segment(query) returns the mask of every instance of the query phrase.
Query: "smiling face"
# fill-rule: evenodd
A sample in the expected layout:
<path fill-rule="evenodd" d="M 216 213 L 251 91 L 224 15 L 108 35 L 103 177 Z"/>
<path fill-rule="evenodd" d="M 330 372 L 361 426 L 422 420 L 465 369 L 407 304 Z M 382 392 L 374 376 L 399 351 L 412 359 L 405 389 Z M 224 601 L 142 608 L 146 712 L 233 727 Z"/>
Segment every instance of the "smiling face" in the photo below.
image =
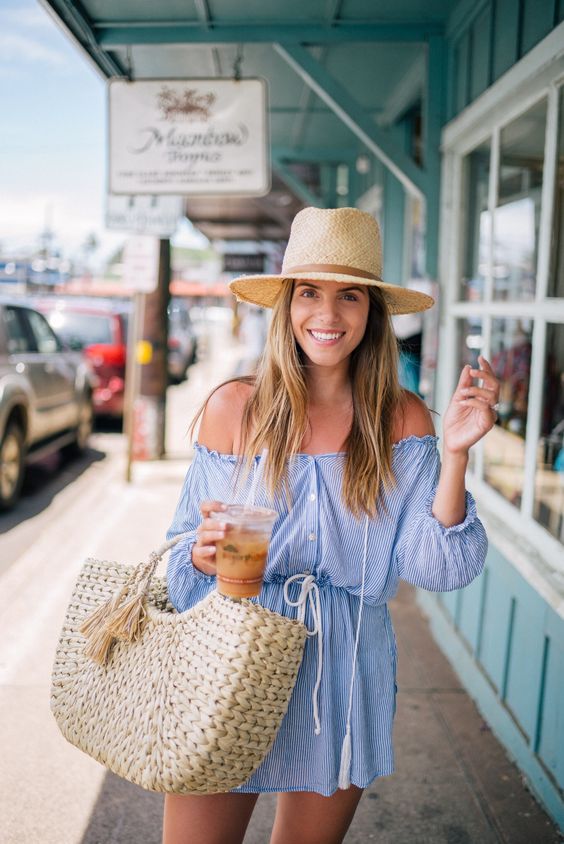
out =
<path fill-rule="evenodd" d="M 369 299 L 367 287 L 363 285 L 350 285 L 346 283 L 327 281 L 316 282 L 295 280 L 290 309 L 290 317 L 294 335 L 308 362 L 322 366 L 337 366 L 348 360 L 364 336 L 369 312 Z"/>

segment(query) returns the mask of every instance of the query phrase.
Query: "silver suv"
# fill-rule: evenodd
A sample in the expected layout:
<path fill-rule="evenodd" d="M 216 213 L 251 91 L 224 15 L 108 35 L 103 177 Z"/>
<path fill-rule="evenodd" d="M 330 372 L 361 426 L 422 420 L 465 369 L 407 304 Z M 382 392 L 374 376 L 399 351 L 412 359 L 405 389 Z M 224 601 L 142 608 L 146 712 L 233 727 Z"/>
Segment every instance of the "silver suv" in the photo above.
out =
<path fill-rule="evenodd" d="M 10 299 L 0 296 L 0 510 L 10 508 L 18 500 L 26 465 L 60 449 L 72 452 L 81 452 L 87 445 L 93 420 L 91 375 L 87 365 L 79 353 L 65 348 L 42 314 L 25 304 L 24 300 Z"/>

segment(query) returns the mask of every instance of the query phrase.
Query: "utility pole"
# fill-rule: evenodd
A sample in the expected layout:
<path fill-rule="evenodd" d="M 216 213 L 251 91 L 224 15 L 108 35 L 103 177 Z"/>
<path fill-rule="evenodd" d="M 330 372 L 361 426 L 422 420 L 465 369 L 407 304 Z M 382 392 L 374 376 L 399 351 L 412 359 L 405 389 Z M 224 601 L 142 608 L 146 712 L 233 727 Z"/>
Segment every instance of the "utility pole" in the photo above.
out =
<path fill-rule="evenodd" d="M 154 405 L 156 424 L 153 441 L 155 453 L 154 458 L 164 457 L 166 449 L 165 443 L 166 393 L 168 382 L 168 308 L 170 296 L 171 258 L 170 239 L 161 239 L 159 245 L 159 258 L 158 281 L 156 289 L 145 296 L 144 320 L 142 337 L 146 344 L 150 345 L 150 359 L 144 361 L 141 369 L 140 396 L 149 400 Z"/>
<path fill-rule="evenodd" d="M 131 237 L 124 251 L 124 278 L 135 291 L 133 316 L 128 346 L 126 378 L 126 397 L 125 418 L 128 441 L 126 479 L 129 483 L 132 479 L 132 462 L 160 459 L 165 453 L 166 392 L 168 384 L 168 312 L 170 277 L 170 240 L 141 237 Z"/>

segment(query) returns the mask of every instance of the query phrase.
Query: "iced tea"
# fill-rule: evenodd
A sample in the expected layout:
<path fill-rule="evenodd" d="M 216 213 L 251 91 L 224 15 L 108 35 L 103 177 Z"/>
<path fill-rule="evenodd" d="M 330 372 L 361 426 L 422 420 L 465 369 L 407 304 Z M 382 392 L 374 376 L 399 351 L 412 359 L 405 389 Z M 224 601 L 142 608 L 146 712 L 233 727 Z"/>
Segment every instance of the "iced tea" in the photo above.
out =
<path fill-rule="evenodd" d="M 226 523 L 226 537 L 216 543 L 216 561 L 217 587 L 220 593 L 235 598 L 247 598 L 257 596 L 261 590 L 268 552 L 272 526 L 277 514 L 273 511 L 260 508 L 247 508 L 237 505 L 231 505 L 225 511 L 212 514 L 213 517 Z"/>

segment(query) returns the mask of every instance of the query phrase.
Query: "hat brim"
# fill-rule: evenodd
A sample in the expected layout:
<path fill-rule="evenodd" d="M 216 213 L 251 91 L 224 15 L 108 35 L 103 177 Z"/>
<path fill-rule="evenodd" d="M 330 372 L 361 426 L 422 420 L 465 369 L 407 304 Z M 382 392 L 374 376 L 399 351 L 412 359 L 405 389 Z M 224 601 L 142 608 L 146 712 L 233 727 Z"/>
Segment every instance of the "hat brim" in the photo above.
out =
<path fill-rule="evenodd" d="M 228 286 L 238 300 L 269 308 L 273 307 L 282 289 L 284 282 L 290 282 L 296 279 L 307 279 L 313 281 L 332 281 L 377 287 L 381 289 L 390 314 L 403 314 L 419 312 L 429 309 L 435 304 L 435 300 L 429 295 L 401 286 L 345 274 L 303 272 L 305 273 L 294 273 L 290 276 L 282 275 L 264 275 L 242 276 L 231 281 Z"/>

